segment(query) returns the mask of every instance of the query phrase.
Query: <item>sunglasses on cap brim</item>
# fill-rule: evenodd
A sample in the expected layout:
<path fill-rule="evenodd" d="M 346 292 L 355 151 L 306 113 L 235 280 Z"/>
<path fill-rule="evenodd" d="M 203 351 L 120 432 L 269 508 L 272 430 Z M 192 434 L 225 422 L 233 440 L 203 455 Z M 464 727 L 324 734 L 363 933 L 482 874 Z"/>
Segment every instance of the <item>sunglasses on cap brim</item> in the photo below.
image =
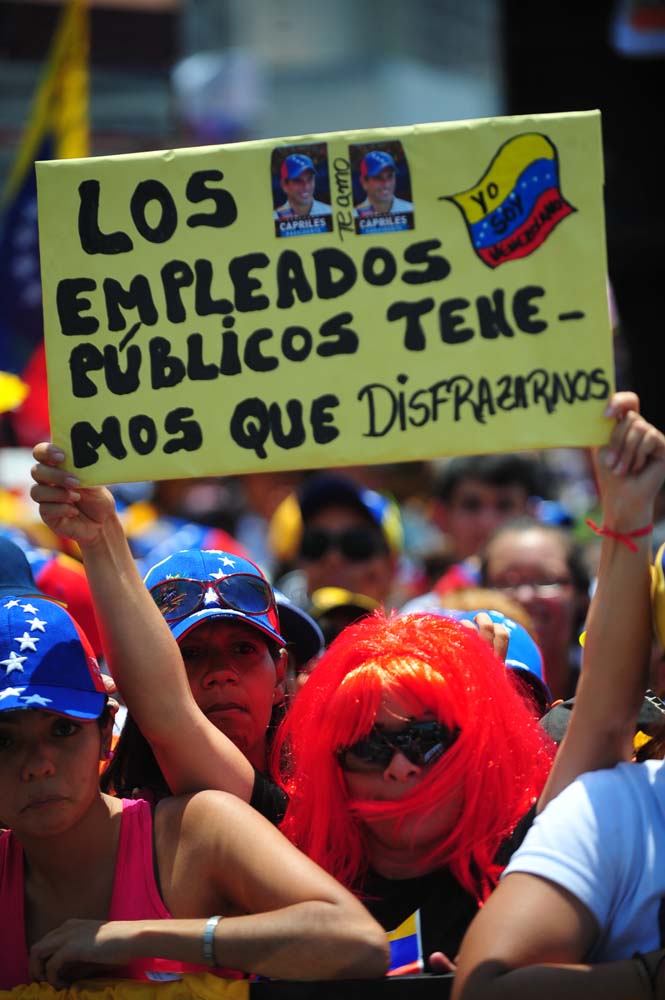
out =
<path fill-rule="evenodd" d="M 207 581 L 184 578 L 174 578 L 166 580 L 152 587 L 149 592 L 166 621 L 170 623 L 179 621 L 210 605 L 219 605 L 250 616 L 264 615 L 275 606 L 274 596 L 269 583 L 263 578 L 257 575 L 245 573 L 238 573 Z"/>

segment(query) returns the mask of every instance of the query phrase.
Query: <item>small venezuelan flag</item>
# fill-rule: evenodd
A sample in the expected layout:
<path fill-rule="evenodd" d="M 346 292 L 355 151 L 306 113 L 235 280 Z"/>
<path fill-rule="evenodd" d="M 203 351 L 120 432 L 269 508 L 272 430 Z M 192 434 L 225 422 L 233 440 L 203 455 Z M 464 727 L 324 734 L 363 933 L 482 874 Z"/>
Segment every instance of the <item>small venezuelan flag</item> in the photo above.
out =
<path fill-rule="evenodd" d="M 391 976 L 403 974 L 421 972 L 424 968 L 420 927 L 420 911 L 418 910 L 412 914 L 401 924 L 387 935 L 390 943 L 391 958 L 389 970 L 387 974 Z"/>
<path fill-rule="evenodd" d="M 501 146 L 482 178 L 469 190 L 442 199 L 454 202 L 463 214 L 475 252 L 489 267 L 494 268 L 507 261 L 529 256 L 543 243 L 558 224 L 575 210 L 564 198 L 559 188 L 559 166 L 556 148 L 546 136 L 538 133 L 525 133 L 509 140 Z"/>

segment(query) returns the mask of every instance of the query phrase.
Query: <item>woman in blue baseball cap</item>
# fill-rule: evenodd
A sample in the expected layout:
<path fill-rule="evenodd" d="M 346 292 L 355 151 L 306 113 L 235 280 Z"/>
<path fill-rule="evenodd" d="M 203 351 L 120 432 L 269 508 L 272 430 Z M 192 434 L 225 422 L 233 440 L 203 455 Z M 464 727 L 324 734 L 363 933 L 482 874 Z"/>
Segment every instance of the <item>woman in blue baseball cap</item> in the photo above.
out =
<path fill-rule="evenodd" d="M 197 707 L 233 745 L 227 747 L 230 780 L 234 790 L 275 823 L 281 818 L 285 803 L 284 795 L 269 778 L 268 754 L 271 729 L 281 720 L 285 691 L 286 653 L 274 593 L 257 565 L 242 557 L 223 551 L 191 549 L 175 552 L 150 569 L 143 581 L 155 605 L 161 612 L 181 650 L 190 690 Z M 142 689 L 133 693 L 130 660 L 116 678 L 131 710 L 102 786 L 119 794 L 130 794 L 135 787 L 158 798 L 169 793 L 169 786 L 185 752 L 181 745 L 161 737 L 169 715 L 158 702 L 180 696 L 167 685 L 157 693 L 146 683 L 147 671 L 155 670 L 153 685 L 158 681 L 160 662 L 144 663 L 142 655 Z"/>
<path fill-rule="evenodd" d="M 0 991 L 38 980 L 60 987 L 95 974 L 140 980 L 211 969 L 223 977 L 238 978 L 248 971 L 281 978 L 310 979 L 380 975 L 386 966 L 387 946 L 382 932 L 356 900 L 284 839 L 279 832 L 235 796 L 212 792 L 164 799 L 154 810 L 144 799 L 120 799 L 99 792 L 98 765 L 109 754 L 112 720 L 100 671 L 87 638 L 69 613 L 53 600 L 19 594 L 0 598 L 0 828 L 0 899 Z"/>
<path fill-rule="evenodd" d="M 128 544 L 111 492 L 102 488 L 77 489 L 71 477 L 59 466 L 64 457 L 50 444 L 36 446 L 33 495 L 41 505 L 42 516 L 55 530 L 79 543 L 99 622 L 107 661 L 130 714 L 103 782 L 104 789 L 123 795 L 142 794 L 156 798 L 206 788 L 219 788 L 243 798 L 274 823 L 281 821 L 287 798 L 270 776 L 269 752 L 271 735 L 283 712 L 286 689 L 287 651 L 273 590 L 258 566 L 238 554 L 215 550 L 191 549 L 173 553 L 151 568 L 142 582 Z M 212 725 L 205 727 L 201 712 Z"/>

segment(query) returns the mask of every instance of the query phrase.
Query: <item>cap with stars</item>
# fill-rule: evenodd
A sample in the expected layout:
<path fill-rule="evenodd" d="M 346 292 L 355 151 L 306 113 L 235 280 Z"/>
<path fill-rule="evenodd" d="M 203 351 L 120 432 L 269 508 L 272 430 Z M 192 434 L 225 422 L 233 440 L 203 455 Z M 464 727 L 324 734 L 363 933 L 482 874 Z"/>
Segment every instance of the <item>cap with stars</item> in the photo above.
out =
<path fill-rule="evenodd" d="M 212 583 L 236 574 L 249 574 L 267 582 L 259 567 L 249 560 L 235 554 L 219 550 L 189 549 L 173 553 L 150 569 L 143 580 L 150 591 L 159 584 L 170 579 L 186 579 Z M 213 618 L 223 618 L 240 621 L 255 628 L 282 646 L 286 643 L 281 634 L 277 609 L 273 600 L 272 606 L 263 614 L 251 614 L 225 606 L 216 591 L 211 586 L 204 595 L 202 606 L 185 617 L 169 623 L 173 635 L 178 640 L 203 621 Z"/>
<path fill-rule="evenodd" d="M 94 719 L 100 716 L 106 704 L 106 694 L 98 664 L 87 638 L 75 621 L 61 605 L 47 599 L 5 596 L 0 599 L 0 712 L 21 709 L 40 709 L 79 719 Z"/>

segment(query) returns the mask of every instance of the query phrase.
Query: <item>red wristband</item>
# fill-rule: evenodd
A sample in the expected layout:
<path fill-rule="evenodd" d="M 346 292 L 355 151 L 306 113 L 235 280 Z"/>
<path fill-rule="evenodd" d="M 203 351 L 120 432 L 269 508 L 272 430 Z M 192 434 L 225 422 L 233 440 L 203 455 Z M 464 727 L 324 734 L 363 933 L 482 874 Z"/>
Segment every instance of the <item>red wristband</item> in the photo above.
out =
<path fill-rule="evenodd" d="M 624 544 L 633 552 L 637 552 L 637 547 L 631 539 L 645 536 L 651 533 L 654 527 L 653 522 L 639 529 L 627 532 L 617 532 L 603 525 L 599 526 L 592 520 L 587 518 L 586 523 L 596 534 L 612 538 Z"/>

